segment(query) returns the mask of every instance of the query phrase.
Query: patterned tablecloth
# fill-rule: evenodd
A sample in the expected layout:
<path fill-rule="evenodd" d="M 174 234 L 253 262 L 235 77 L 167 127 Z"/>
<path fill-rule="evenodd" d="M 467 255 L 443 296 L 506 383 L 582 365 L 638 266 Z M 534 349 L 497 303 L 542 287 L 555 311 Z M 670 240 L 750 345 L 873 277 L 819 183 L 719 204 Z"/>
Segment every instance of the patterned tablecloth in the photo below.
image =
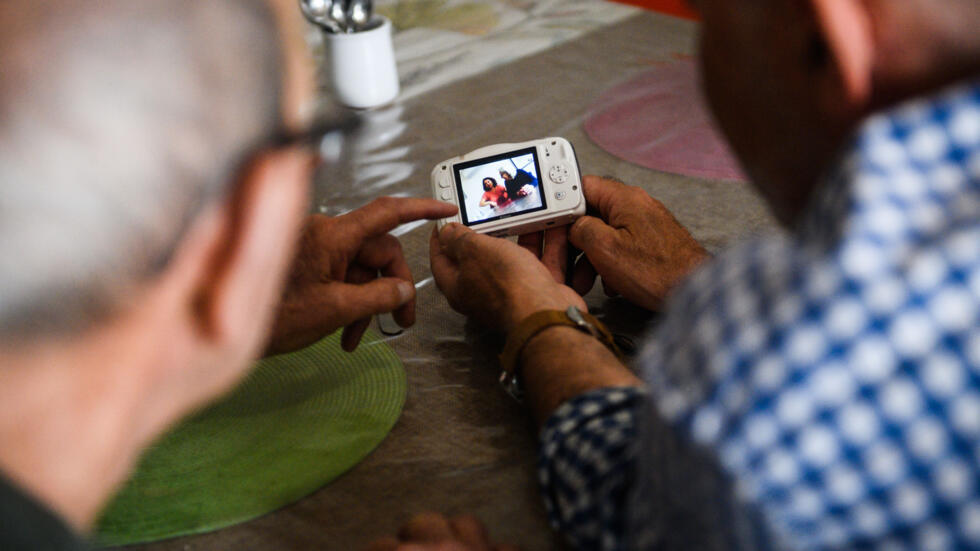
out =
<path fill-rule="evenodd" d="M 394 43 L 402 90 L 399 99 L 404 100 L 433 89 L 541 51 L 636 14 L 640 10 L 621 4 L 591 0 L 379 0 L 375 11 L 390 18 L 395 28 Z M 519 79 L 521 75 L 491 74 L 487 86 L 504 79 Z M 319 48 L 319 37 L 312 31 L 311 40 L 315 48 Z"/>

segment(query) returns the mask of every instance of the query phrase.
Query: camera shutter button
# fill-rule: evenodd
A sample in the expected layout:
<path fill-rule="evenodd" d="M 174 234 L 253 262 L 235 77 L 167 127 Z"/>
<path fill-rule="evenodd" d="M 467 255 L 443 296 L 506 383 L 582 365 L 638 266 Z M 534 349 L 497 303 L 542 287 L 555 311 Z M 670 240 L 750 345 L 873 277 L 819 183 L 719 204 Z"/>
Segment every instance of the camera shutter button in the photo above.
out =
<path fill-rule="evenodd" d="M 448 201 L 452 199 L 452 195 L 450 191 L 449 190 L 445 190 L 440 193 L 440 198 L 445 201 Z"/>

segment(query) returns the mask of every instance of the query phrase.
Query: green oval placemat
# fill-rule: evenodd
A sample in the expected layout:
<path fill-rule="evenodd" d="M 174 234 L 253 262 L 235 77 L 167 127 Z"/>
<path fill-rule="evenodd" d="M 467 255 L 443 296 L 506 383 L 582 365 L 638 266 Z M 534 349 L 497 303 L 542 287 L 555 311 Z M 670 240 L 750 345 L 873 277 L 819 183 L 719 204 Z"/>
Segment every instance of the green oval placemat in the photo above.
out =
<path fill-rule="evenodd" d="M 121 545 L 209 531 L 250 520 L 307 496 L 358 463 L 384 439 L 399 417 L 406 393 L 406 376 L 399 357 L 370 331 L 356 352 L 349 354 L 341 351 L 339 332 L 299 352 L 262 359 L 238 388 L 218 402 L 185 420 L 156 442 L 143 457 L 135 473 L 102 514 L 97 526 L 96 542 L 103 545 Z"/>

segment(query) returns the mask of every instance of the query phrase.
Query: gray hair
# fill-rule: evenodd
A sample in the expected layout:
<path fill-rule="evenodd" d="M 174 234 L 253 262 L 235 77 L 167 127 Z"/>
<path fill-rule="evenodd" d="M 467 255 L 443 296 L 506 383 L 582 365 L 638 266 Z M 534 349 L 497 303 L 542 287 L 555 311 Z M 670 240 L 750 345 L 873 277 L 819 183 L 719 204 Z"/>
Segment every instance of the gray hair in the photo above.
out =
<path fill-rule="evenodd" d="M 279 124 L 279 52 L 274 19 L 262 0 L 64 0 L 57 2 L 33 0 L 2 0 L 0 8 L 0 338 L 82 329 L 121 305 L 137 287 L 164 267 L 184 230 L 204 203 L 222 194 L 243 150 Z"/>

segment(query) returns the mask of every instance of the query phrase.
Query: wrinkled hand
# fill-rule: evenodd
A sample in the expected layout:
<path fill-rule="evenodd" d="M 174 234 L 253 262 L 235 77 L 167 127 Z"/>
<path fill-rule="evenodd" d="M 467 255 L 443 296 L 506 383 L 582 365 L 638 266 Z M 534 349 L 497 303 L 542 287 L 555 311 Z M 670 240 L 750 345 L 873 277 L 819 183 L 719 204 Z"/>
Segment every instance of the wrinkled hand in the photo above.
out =
<path fill-rule="evenodd" d="M 524 239 L 525 248 L 507 240 L 478 234 L 459 224 L 449 224 L 438 233 L 433 232 L 430 242 L 431 269 L 437 285 L 454 309 L 506 333 L 526 317 L 540 310 L 552 309 L 565 310 L 572 304 L 585 311 L 585 303 L 573 289 L 561 284 L 567 243 L 563 229 L 550 230 L 543 235 L 544 243 L 539 255 L 530 252 L 537 244 Z"/>
<path fill-rule="evenodd" d="M 415 322 L 415 290 L 412 275 L 404 258 L 399 240 L 387 233 L 399 225 L 421 219 L 438 219 L 456 214 L 455 206 L 428 199 L 399 199 L 386 197 L 378 199 L 359 209 L 338 217 L 315 215 L 309 217 L 272 333 L 267 353 L 280 353 L 307 346 L 343 326 L 342 347 L 349 351 L 355 349 L 374 314 L 392 312 L 395 320 L 401 327 L 408 327 Z"/>
<path fill-rule="evenodd" d="M 709 257 L 706 251 L 660 202 L 652 198 L 640 188 L 628 186 L 613 180 L 587 175 L 583 180 L 583 190 L 590 209 L 599 216 L 583 216 L 569 228 L 569 241 L 585 253 L 573 270 L 572 282 L 575 290 L 584 295 L 592 288 L 597 273 L 602 278 L 604 289 L 609 296 L 621 295 L 636 304 L 651 310 L 660 308 L 666 295 L 699 264 Z"/>
<path fill-rule="evenodd" d="M 519 551 L 516 546 L 495 544 L 491 541 L 483 524 L 472 516 L 458 516 L 450 519 L 442 515 L 431 513 L 418 515 L 400 529 L 397 539 L 390 537 L 378 540 L 369 545 L 364 551 Z"/>

